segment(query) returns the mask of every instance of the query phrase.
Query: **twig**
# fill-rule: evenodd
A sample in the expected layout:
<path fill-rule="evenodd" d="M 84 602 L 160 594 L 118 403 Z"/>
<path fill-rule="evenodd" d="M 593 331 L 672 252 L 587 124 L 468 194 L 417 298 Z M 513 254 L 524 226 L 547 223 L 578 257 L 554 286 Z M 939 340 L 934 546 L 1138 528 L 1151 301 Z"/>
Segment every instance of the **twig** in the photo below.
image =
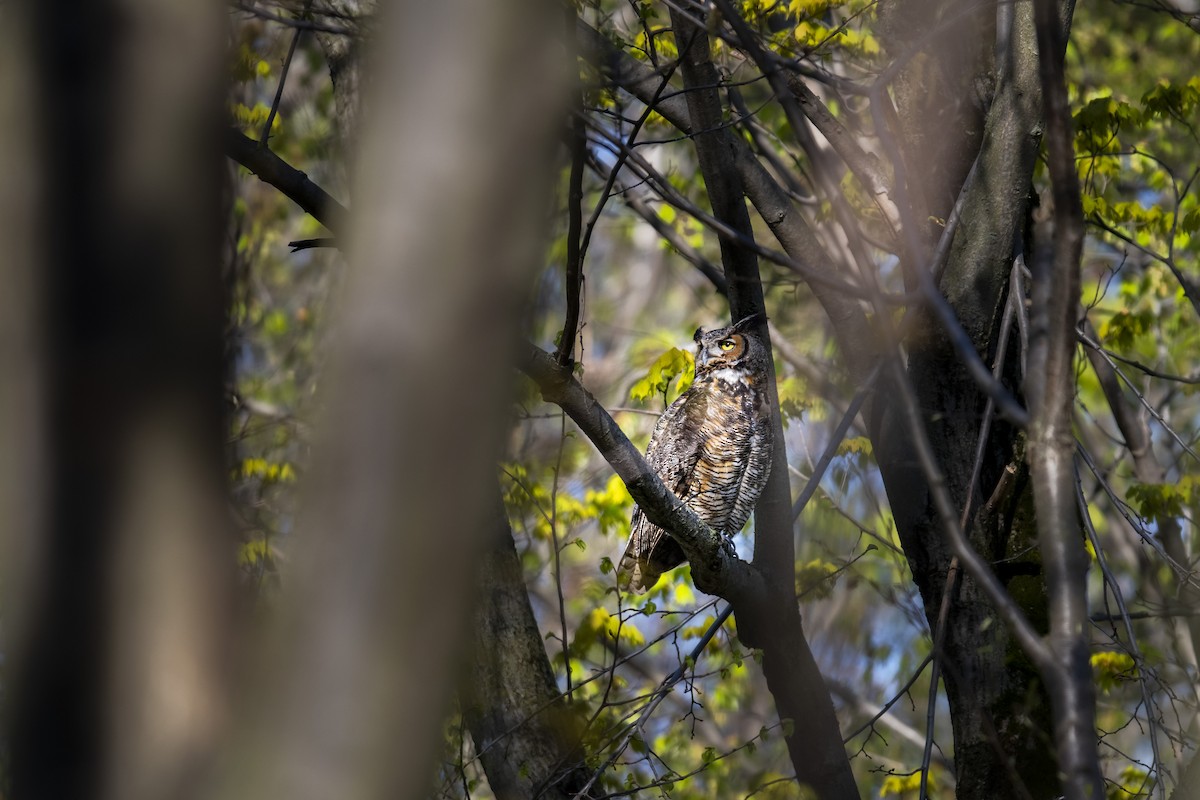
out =
<path fill-rule="evenodd" d="M 563 327 L 555 356 L 556 361 L 562 366 L 568 366 L 572 361 L 580 319 L 580 304 L 583 281 L 581 236 L 582 232 L 582 179 L 587 153 L 587 140 L 585 124 L 581 117 L 584 102 L 583 87 L 576 76 L 573 92 L 576 108 L 571 117 L 568 140 L 571 163 L 567 195 L 568 229 L 566 236 L 565 290 L 566 312 Z M 564 4 L 567 37 L 573 65 L 577 48 L 576 33 L 577 18 L 574 4 Z"/>
<path fill-rule="evenodd" d="M 283 17 L 255 7 L 240 2 L 236 2 L 232 5 L 238 10 L 257 17 L 298 29 L 357 37 L 362 36 L 360 32 L 351 28 L 330 25 L 326 23 Z"/>
<path fill-rule="evenodd" d="M 561 635 L 561 646 L 564 664 L 567 700 L 573 702 L 573 694 L 570 657 L 561 569 L 561 549 L 559 545 L 557 506 L 557 497 L 566 437 L 566 414 L 561 414 L 560 419 L 560 434 L 550 498 L 550 529 L 552 538 L 554 571 Z"/>
<path fill-rule="evenodd" d="M 1102 346 L 1095 337 L 1086 330 L 1079 332 L 1079 340 L 1086 346 L 1103 354 L 1112 360 L 1119 361 L 1130 366 L 1148 376 L 1189 385 L 1195 385 L 1200 384 L 1200 376 L 1187 377 L 1158 371 L 1137 361 L 1120 355 Z"/>
<path fill-rule="evenodd" d="M 262 131 L 259 142 L 259 148 L 266 148 L 270 132 L 278 111 L 281 101 L 283 92 L 293 57 L 304 29 L 297 27 L 294 31 L 290 45 L 282 67 L 277 87 L 270 110 Z M 300 16 L 303 18 L 307 17 L 311 4 L 311 0 L 306 0 L 303 11 Z"/>
<path fill-rule="evenodd" d="M 885 715 L 896 702 L 908 692 L 919 678 L 933 657 L 932 652 L 922 660 L 909 679 L 890 700 L 886 702 L 876 715 L 851 733 L 843 738 L 843 744 L 849 744 L 853 739 L 874 726 L 877 721 Z"/>
<path fill-rule="evenodd" d="M 1112 592 L 1118 608 L 1120 618 L 1124 625 L 1134 662 L 1139 672 L 1139 685 L 1146 714 L 1149 736 L 1153 757 L 1153 770 L 1156 774 L 1160 798 L 1165 799 L 1165 782 L 1162 778 L 1161 769 L 1162 762 L 1156 732 L 1157 724 L 1154 718 L 1150 692 L 1146 684 L 1145 663 L 1133 629 L 1131 616 L 1124 599 L 1123 592 L 1119 582 L 1109 566 L 1097 533 L 1092 523 L 1086 499 L 1083 492 L 1081 475 L 1076 464 L 1075 473 L 1075 492 L 1077 505 L 1088 539 L 1091 544 L 1106 585 Z"/>
<path fill-rule="evenodd" d="M 587 800 L 589 791 L 602 774 L 616 761 L 629 745 L 634 735 L 643 730 L 645 723 L 685 673 L 689 665 L 694 666 L 708 644 L 728 619 L 732 612 L 732 605 L 727 605 L 710 625 L 704 634 L 691 651 L 688 657 L 682 661 L 676 669 L 663 680 L 639 715 L 637 721 L 628 727 L 621 741 L 605 761 L 593 774 L 587 783 L 575 796 L 574 800 Z"/>
<path fill-rule="evenodd" d="M 841 443 L 869 394 L 874 390 L 874 383 L 879 371 L 878 365 L 863 386 L 858 390 L 838 425 L 833 432 L 807 483 L 792 506 L 792 520 L 798 519 L 809 501 L 818 489 L 825 472 L 835 456 Z"/>

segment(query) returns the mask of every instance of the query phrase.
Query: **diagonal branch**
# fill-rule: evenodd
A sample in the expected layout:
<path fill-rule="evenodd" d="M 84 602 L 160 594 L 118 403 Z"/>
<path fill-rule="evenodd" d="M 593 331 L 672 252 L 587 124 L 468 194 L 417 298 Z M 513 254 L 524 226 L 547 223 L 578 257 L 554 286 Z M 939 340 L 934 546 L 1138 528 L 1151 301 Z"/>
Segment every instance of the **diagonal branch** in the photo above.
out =
<path fill-rule="evenodd" d="M 680 545 L 692 566 L 692 574 L 698 589 L 736 603 L 757 603 L 765 596 L 766 590 L 762 577 L 750 564 L 739 559 L 728 546 L 727 540 L 707 526 L 667 488 L 606 410 L 572 375 L 570 370 L 562 367 L 548 354 L 529 343 L 519 354 L 519 368 L 537 383 L 545 399 L 561 407 L 595 446 L 625 483 L 631 495 L 650 521 L 662 528 Z"/>
<path fill-rule="evenodd" d="M 315 183 L 303 172 L 293 167 L 270 150 L 235 130 L 231 129 L 226 132 L 224 139 L 224 149 L 227 156 L 252 172 L 265 182 L 276 188 L 331 231 L 337 232 L 348 216 L 348 210 Z"/>
<path fill-rule="evenodd" d="M 899 225 L 897 210 L 889 198 L 889 181 L 878 163 L 868 158 L 866 154 L 797 74 L 785 76 L 782 71 L 782 60 L 761 46 L 753 32 L 729 0 L 716 0 L 717 7 L 735 31 L 740 46 L 758 66 L 762 74 L 767 78 L 793 129 L 797 134 L 805 129 L 805 117 L 824 135 L 847 166 L 868 190 L 894 231 Z"/>
<path fill-rule="evenodd" d="M 692 576 L 699 589 L 730 601 L 741 623 L 738 636 L 748 646 L 759 646 L 746 641 L 751 620 L 770 618 L 769 630 L 762 631 L 763 669 L 782 719 L 793 719 L 793 734 L 787 737 L 798 780 L 827 800 L 857 800 L 859 795 L 843 748 L 834 708 L 803 634 L 791 587 L 786 594 L 769 587 L 760 570 L 736 557 L 723 538 L 706 526 L 666 488 L 641 455 L 595 398 L 548 354 L 529 344 L 521 351 L 519 367 L 538 384 L 545 399 L 562 407 L 619 475 L 646 516 L 680 544 L 691 564 Z"/>

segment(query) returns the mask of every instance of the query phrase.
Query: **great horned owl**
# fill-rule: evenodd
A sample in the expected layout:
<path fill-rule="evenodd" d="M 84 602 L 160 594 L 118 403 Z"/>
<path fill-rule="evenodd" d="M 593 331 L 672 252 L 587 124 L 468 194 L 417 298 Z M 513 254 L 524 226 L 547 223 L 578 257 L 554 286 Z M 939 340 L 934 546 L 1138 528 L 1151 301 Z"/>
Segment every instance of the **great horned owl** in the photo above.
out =
<path fill-rule="evenodd" d="M 658 420 L 646 454 L 648 464 L 671 490 L 709 526 L 730 538 L 745 524 L 769 476 L 773 443 L 767 382 L 768 354 L 765 344 L 749 329 L 761 319 L 757 314 L 731 326 L 708 332 L 698 329 L 693 337 L 697 345 L 695 380 Z M 619 568 L 622 583 L 634 591 L 642 592 L 654 585 L 662 573 L 684 562 L 685 555 L 674 539 L 648 520 L 636 506 L 631 520 L 631 535 Z"/>

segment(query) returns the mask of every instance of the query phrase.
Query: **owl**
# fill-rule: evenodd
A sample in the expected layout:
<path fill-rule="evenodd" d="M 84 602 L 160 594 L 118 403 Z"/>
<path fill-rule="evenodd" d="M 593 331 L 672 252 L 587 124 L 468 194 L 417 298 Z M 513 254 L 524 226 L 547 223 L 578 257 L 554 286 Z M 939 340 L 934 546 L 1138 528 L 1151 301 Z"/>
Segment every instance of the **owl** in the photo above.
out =
<path fill-rule="evenodd" d="M 694 383 L 658 419 L 646 455 L 648 464 L 664 482 L 701 520 L 723 535 L 733 537 L 746 522 L 769 477 L 773 443 L 768 382 L 768 352 L 765 343 L 751 329 L 762 317 L 754 314 L 729 327 L 707 332 L 699 328 L 693 336 L 697 346 Z M 647 519 L 640 508 L 634 508 L 631 524 L 631 535 L 618 570 L 623 586 L 642 593 L 654 585 L 662 573 L 684 562 L 685 555 L 675 540 Z"/>

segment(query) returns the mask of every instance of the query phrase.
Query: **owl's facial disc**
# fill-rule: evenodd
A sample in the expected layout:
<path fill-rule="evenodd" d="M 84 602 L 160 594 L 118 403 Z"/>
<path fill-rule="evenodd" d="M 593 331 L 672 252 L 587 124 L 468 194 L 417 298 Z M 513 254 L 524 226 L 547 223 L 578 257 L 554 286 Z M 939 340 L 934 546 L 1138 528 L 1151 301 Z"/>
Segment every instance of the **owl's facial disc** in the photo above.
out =
<path fill-rule="evenodd" d="M 703 335 L 698 349 L 696 363 L 697 372 L 706 372 L 714 369 L 734 366 L 747 355 L 748 343 L 745 337 L 741 334 L 734 333 L 726 336 L 722 336 L 728 329 Z"/>
<path fill-rule="evenodd" d="M 730 363 L 737 362 L 746 354 L 747 344 L 745 337 L 740 334 L 734 334 L 728 337 L 718 340 L 715 347 L 717 353 L 719 353 L 721 360 Z"/>

